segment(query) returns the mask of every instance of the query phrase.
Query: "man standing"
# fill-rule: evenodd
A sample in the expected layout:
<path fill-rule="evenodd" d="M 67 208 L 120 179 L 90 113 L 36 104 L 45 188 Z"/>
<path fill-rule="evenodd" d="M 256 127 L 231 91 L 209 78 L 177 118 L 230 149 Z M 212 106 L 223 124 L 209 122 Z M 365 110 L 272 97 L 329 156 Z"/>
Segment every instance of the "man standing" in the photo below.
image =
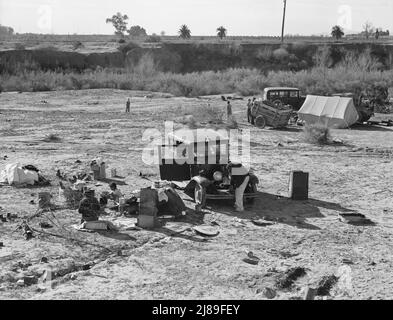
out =
<path fill-rule="evenodd" d="M 228 101 L 227 104 L 227 113 L 228 121 L 232 116 L 232 107 L 230 101 Z"/>
<path fill-rule="evenodd" d="M 247 108 L 247 117 L 248 123 L 251 123 L 252 115 L 251 117 L 251 112 L 252 104 L 251 99 L 248 99 Z"/>
<path fill-rule="evenodd" d="M 250 113 L 251 119 L 251 124 L 254 125 L 255 125 L 255 119 L 252 115 L 251 113 L 252 109 L 256 104 L 256 99 L 257 98 L 253 97 L 251 105 Z"/>
<path fill-rule="evenodd" d="M 130 107 L 131 101 L 130 103 L 130 99 L 129 97 L 126 103 L 126 113 L 130 113 Z"/>
<path fill-rule="evenodd" d="M 236 197 L 235 205 L 235 211 L 240 212 L 244 212 L 243 199 L 245 190 L 248 184 L 250 179 L 249 174 L 249 170 L 239 163 L 235 163 L 229 162 L 227 167 L 231 180 L 231 184 L 235 190 L 235 199 Z"/>

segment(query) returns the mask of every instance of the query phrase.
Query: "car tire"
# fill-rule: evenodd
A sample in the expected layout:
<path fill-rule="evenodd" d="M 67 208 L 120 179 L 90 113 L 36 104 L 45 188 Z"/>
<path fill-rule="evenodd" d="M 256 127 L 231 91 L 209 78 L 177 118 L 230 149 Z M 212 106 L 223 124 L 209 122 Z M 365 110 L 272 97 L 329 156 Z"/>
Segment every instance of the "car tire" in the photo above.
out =
<path fill-rule="evenodd" d="M 255 183 L 251 183 L 250 186 L 251 186 L 251 190 L 250 192 L 252 193 L 256 193 L 258 190 L 257 185 Z M 246 198 L 246 203 L 251 204 L 253 204 L 255 202 L 255 198 L 248 198 L 247 200 Z"/>
<path fill-rule="evenodd" d="M 273 100 L 273 105 L 277 108 L 282 108 L 283 106 L 283 102 L 280 100 L 275 100 L 274 102 Z"/>
<path fill-rule="evenodd" d="M 205 188 L 201 185 L 199 183 L 195 185 L 194 194 L 194 199 L 196 206 L 196 211 L 200 211 L 200 209 L 202 209 L 206 207 L 206 188 Z"/>
<path fill-rule="evenodd" d="M 264 117 L 260 115 L 261 116 L 258 116 L 255 120 L 255 124 L 257 127 L 262 129 L 265 128 L 266 124 L 266 121 Z"/>

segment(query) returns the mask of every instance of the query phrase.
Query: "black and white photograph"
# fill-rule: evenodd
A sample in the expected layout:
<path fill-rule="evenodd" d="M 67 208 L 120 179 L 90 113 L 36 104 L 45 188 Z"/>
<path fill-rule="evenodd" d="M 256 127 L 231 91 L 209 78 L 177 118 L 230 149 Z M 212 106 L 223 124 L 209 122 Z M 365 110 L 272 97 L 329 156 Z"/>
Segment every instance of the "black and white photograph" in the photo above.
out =
<path fill-rule="evenodd" d="M 151 302 L 140 307 L 150 316 L 179 318 L 235 318 L 245 312 L 242 302 L 272 303 L 278 300 L 361 300 L 393 300 L 393 34 L 393 0 L 98 0 L 0 0 L 0 300 L 118 300 Z"/>

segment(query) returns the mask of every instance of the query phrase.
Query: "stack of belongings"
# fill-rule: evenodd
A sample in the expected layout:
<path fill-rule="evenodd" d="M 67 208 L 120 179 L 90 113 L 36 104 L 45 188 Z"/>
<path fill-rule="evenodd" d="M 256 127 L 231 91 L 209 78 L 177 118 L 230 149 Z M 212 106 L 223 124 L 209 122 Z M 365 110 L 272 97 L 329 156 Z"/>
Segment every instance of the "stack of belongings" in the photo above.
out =
<path fill-rule="evenodd" d="M 158 214 L 158 195 L 157 190 L 150 188 L 141 189 L 140 198 L 139 213 L 138 217 L 137 226 L 146 229 L 153 229 L 158 227 L 157 212 Z"/>
<path fill-rule="evenodd" d="M 101 208 L 100 204 L 98 200 L 95 196 L 95 191 L 92 189 L 86 189 L 84 192 L 84 196 L 79 206 L 79 212 L 82 216 L 81 225 L 77 228 L 80 230 L 103 231 L 110 230 L 114 231 L 118 231 L 117 227 L 110 222 L 109 221 L 99 220 L 99 217 L 101 213 Z"/>
<path fill-rule="evenodd" d="M 0 172 L 0 183 L 5 184 L 16 186 L 22 186 L 26 185 L 31 186 L 46 186 L 50 185 L 50 181 L 43 177 L 39 170 L 35 166 L 31 165 L 23 166 L 19 163 L 14 163 L 6 165 L 5 169 Z"/>
<path fill-rule="evenodd" d="M 94 180 L 99 180 L 106 179 L 106 163 L 99 158 L 98 159 L 94 159 L 90 164 L 91 169 L 93 173 Z"/>
<path fill-rule="evenodd" d="M 176 216 L 180 216 L 186 211 L 186 207 L 182 199 L 176 191 L 172 187 L 168 186 L 164 188 L 157 189 L 159 203 L 158 205 L 159 215 L 163 215 L 167 214 Z"/>
<path fill-rule="evenodd" d="M 174 187 L 175 185 L 168 181 L 157 181 L 152 183 L 152 189 L 156 189 L 158 194 L 158 200 L 159 204 L 158 205 L 159 215 L 163 215 L 167 214 L 177 216 L 181 216 L 186 209 L 186 207 L 182 199 L 175 190 Z"/>
<path fill-rule="evenodd" d="M 83 197 L 83 193 L 85 188 L 86 188 L 86 184 L 85 183 L 81 181 L 77 181 L 76 183 L 71 186 L 65 186 L 60 180 L 59 185 L 59 201 L 61 202 L 65 201 L 66 206 L 71 209 L 77 209 L 79 206 L 79 204 Z"/>
<path fill-rule="evenodd" d="M 138 226 L 144 228 L 153 228 L 157 226 L 157 216 L 162 215 L 166 215 L 181 216 L 186 211 L 186 207 L 182 199 L 174 189 L 170 185 L 170 183 L 155 182 L 150 188 L 141 189 L 138 222 Z"/>

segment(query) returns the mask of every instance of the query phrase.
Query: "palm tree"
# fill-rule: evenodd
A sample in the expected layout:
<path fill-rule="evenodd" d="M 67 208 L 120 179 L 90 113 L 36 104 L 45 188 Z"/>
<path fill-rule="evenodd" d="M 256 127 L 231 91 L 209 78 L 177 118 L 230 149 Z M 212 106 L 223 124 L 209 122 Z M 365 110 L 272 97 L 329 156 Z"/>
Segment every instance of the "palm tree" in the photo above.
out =
<path fill-rule="evenodd" d="M 217 35 L 221 40 L 225 37 L 227 36 L 227 29 L 222 26 L 221 25 L 218 29 L 217 27 Z"/>
<path fill-rule="evenodd" d="M 181 38 L 186 39 L 190 39 L 191 37 L 191 32 L 187 25 L 182 25 L 179 31 L 179 34 Z"/>
<path fill-rule="evenodd" d="M 337 40 L 341 39 L 344 34 L 344 32 L 340 26 L 337 25 L 333 27 L 331 33 L 332 37 L 333 37 Z"/>

